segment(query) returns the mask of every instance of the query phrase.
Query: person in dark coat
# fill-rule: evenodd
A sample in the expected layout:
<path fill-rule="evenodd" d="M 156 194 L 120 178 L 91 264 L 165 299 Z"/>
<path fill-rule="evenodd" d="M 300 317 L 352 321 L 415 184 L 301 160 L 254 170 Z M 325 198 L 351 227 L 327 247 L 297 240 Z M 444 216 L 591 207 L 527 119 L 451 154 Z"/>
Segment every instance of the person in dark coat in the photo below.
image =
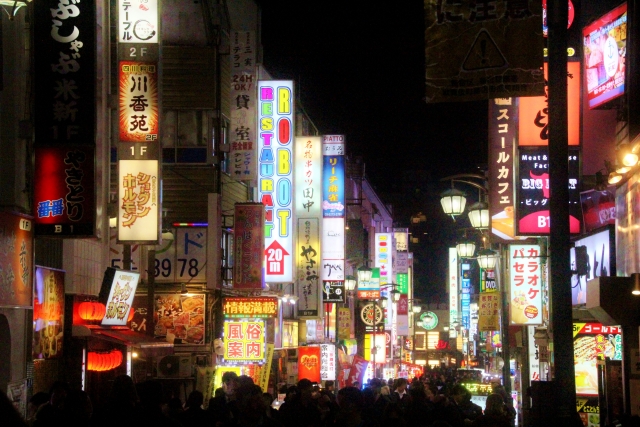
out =
<path fill-rule="evenodd" d="M 511 421 L 505 409 L 505 404 L 501 395 L 494 393 L 487 397 L 486 405 L 484 414 L 475 420 L 472 425 L 474 427 L 511 427 Z"/>
<path fill-rule="evenodd" d="M 303 379 L 298 382 L 297 386 L 298 392 L 293 396 L 291 400 L 287 400 L 280 406 L 279 413 L 279 418 L 286 427 L 320 427 L 322 423 L 321 411 L 318 407 L 317 398 L 312 397 L 313 389 L 313 384 L 307 379 Z"/>
<path fill-rule="evenodd" d="M 190 393 L 185 405 L 186 409 L 181 413 L 177 415 L 178 421 L 185 427 L 198 427 L 203 426 L 208 423 L 209 419 L 208 413 L 202 407 L 204 398 L 202 392 L 194 390 Z"/>
<path fill-rule="evenodd" d="M 214 426 L 220 426 L 224 424 L 228 424 L 230 419 L 237 418 L 238 414 L 238 410 L 236 398 L 236 393 L 239 383 L 239 376 L 234 372 L 225 372 L 222 377 L 222 388 L 216 390 L 215 395 L 209 402 L 208 411 L 210 419 Z"/>
<path fill-rule="evenodd" d="M 453 401 L 459 410 L 466 424 L 469 424 L 483 414 L 482 408 L 471 401 L 471 394 L 462 384 L 457 384 L 452 388 L 451 397 Z"/>

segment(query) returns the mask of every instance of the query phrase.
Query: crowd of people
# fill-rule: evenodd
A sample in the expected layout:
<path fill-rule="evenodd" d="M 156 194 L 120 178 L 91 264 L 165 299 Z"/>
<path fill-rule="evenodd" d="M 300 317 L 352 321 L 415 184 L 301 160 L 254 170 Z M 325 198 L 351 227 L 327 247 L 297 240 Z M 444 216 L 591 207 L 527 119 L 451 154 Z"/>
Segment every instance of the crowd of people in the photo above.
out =
<path fill-rule="evenodd" d="M 9 425 L 36 427 L 64 426 L 75 427 L 145 427 L 194 427 L 198 426 L 229 427 L 324 427 L 332 426 L 349 427 L 415 426 L 452 427 L 507 427 L 513 425 L 515 413 L 503 388 L 498 386 L 488 398 L 485 409 L 471 402 L 471 393 L 460 383 L 479 381 L 473 374 L 446 370 L 426 372 L 421 378 L 387 380 L 373 379 L 364 387 L 345 387 L 336 391 L 333 382 L 327 381 L 322 388 L 304 378 L 295 385 L 281 387 L 280 392 L 286 396 L 282 403 L 256 385 L 250 377 L 226 371 L 222 378 L 222 385 L 208 402 L 204 402 L 203 393 L 193 390 L 184 403 L 177 397 L 166 399 L 161 381 L 151 379 L 136 385 L 128 375 L 121 375 L 115 379 L 104 407 L 94 408 L 88 394 L 80 390 L 71 390 L 64 382 L 56 382 L 48 393 L 39 392 L 30 399 L 27 420 L 22 419 L 3 404 L 2 420 L 12 420 Z"/>

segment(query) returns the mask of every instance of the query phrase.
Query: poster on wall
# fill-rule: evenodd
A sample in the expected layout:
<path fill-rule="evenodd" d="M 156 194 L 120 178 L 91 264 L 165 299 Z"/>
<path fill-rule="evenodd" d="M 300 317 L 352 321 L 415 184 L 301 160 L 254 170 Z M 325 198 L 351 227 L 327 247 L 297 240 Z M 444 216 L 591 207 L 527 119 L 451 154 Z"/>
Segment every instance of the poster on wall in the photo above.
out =
<path fill-rule="evenodd" d="M 572 296 L 572 305 L 586 304 L 587 298 L 587 282 L 597 277 L 605 277 L 614 275 L 616 267 L 615 252 L 615 232 L 613 226 L 609 226 L 600 231 L 592 233 L 575 241 L 570 251 L 570 262 L 572 274 L 571 280 Z"/>
<path fill-rule="evenodd" d="M 28 217 L 6 212 L 0 212 L 0 284 L 0 306 L 28 308 L 32 305 L 33 287 L 32 283 L 33 273 L 33 221 Z"/>
<path fill-rule="evenodd" d="M 32 355 L 33 359 L 53 359 L 62 357 L 63 351 L 64 299 L 64 271 L 45 267 L 36 266 L 33 294 L 33 334 Z"/>
<path fill-rule="evenodd" d="M 615 225 L 615 219 L 616 215 L 615 208 L 615 186 L 611 186 L 602 191 L 596 190 L 590 190 L 580 193 L 580 197 L 582 209 L 584 226 L 587 233 L 604 226 L 609 225 Z"/>
<path fill-rule="evenodd" d="M 154 319 L 155 323 L 154 336 L 157 338 L 165 337 L 167 341 L 176 344 L 184 344 L 201 345 L 205 344 L 205 329 L 204 331 L 206 308 L 205 294 L 189 294 L 185 295 L 175 294 L 157 294 L 155 298 L 155 308 Z"/>
<path fill-rule="evenodd" d="M 620 327 L 616 326 L 607 326 L 597 323 L 573 323 L 573 337 L 575 374 L 576 394 L 581 395 L 594 396 L 598 396 L 598 374 L 597 365 L 599 360 L 604 361 L 605 359 L 614 360 L 622 360 L 622 331 Z"/>
<path fill-rule="evenodd" d="M 311 382 L 320 383 L 321 379 L 321 348 L 318 346 L 309 346 L 305 347 L 298 347 L 298 379 L 309 379 Z"/>

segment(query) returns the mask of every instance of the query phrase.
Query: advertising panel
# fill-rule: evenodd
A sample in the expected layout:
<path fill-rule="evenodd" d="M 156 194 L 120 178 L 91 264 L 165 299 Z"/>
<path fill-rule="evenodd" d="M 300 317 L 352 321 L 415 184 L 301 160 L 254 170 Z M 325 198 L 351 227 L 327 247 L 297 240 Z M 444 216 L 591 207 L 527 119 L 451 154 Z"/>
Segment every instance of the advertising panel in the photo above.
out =
<path fill-rule="evenodd" d="M 352 363 L 345 381 L 345 386 L 353 386 L 355 382 L 362 385 L 364 380 L 365 373 L 366 373 L 369 362 L 364 358 L 356 354 L 353 358 L 353 362 Z"/>
<path fill-rule="evenodd" d="M 510 298 L 509 302 L 510 314 L 510 324 L 525 325 L 537 325 L 542 324 L 542 275 L 540 252 L 540 245 L 515 245 L 511 244 L 509 248 L 510 260 L 509 258 L 510 270 Z"/>
<path fill-rule="evenodd" d="M 491 220 L 492 234 L 506 240 L 513 240 L 515 235 L 514 210 L 515 200 L 514 183 L 515 173 L 514 150 L 518 119 L 518 98 L 497 98 L 489 101 L 489 166 L 488 170 L 489 192 L 489 205 Z"/>
<path fill-rule="evenodd" d="M 640 206 L 640 191 L 638 182 L 640 175 L 635 173 L 624 184 L 617 188 L 616 195 L 616 266 L 617 276 L 629 276 L 633 273 L 640 272 L 640 239 L 638 236 L 638 230 L 636 226 L 640 221 L 640 212 L 636 206 Z"/>
<path fill-rule="evenodd" d="M 471 288 L 471 275 L 470 264 L 464 262 L 461 266 L 461 287 L 460 306 L 462 326 L 466 329 L 470 329 L 470 318 Z"/>
<path fill-rule="evenodd" d="M 33 222 L 25 217 L 6 212 L 0 212 L 0 284 L 0 307 L 18 307 L 27 308 L 32 306 L 33 284 Z"/>
<path fill-rule="evenodd" d="M 370 362 L 374 362 L 378 364 L 385 363 L 387 355 L 386 354 L 386 343 L 387 339 L 385 333 L 367 333 L 364 335 L 363 354 L 364 358 Z"/>
<path fill-rule="evenodd" d="M 534 96 L 544 94 L 543 78 L 536 72 L 543 61 L 543 38 L 541 28 L 542 17 L 541 2 L 531 0 L 518 2 L 498 1 L 480 3 L 455 1 L 424 0 L 425 20 L 426 84 L 426 102 L 453 102 L 488 99 L 509 96 Z"/>
<path fill-rule="evenodd" d="M 140 276 L 140 273 L 120 270 L 116 270 L 110 289 L 106 305 L 106 312 L 101 323 L 102 325 L 117 326 L 126 326 L 128 318 L 135 294 Z"/>
<path fill-rule="evenodd" d="M 119 138 L 121 142 L 138 142 L 157 141 L 159 129 L 158 73 L 158 67 L 156 63 L 148 63 L 129 61 L 119 61 Z"/>
<path fill-rule="evenodd" d="M 260 202 L 265 206 L 265 283 L 287 283 L 293 281 L 293 161 L 294 112 L 295 114 L 293 85 L 292 81 L 269 81 L 258 81 L 258 154 L 259 152 L 258 190 Z"/>
<path fill-rule="evenodd" d="M 345 291 L 344 280 L 340 281 L 323 281 L 323 303 L 345 303 Z"/>
<path fill-rule="evenodd" d="M 549 123 L 548 106 L 548 89 L 545 85 L 545 96 L 529 97 L 521 97 L 518 102 L 518 146 L 547 146 L 549 137 L 548 128 Z M 580 95 L 581 81 L 580 62 L 567 62 L 567 113 L 568 143 L 571 147 L 580 145 Z M 544 67 L 545 82 L 548 82 L 548 66 L 545 62 Z"/>
<path fill-rule="evenodd" d="M 262 289 L 263 285 L 263 263 L 264 243 L 264 205 L 257 203 L 247 203 L 240 204 L 236 203 L 234 209 L 234 268 L 234 281 L 233 285 L 234 289 Z"/>
<path fill-rule="evenodd" d="M 321 348 L 317 346 L 309 346 L 305 347 L 298 347 L 298 379 L 309 379 L 311 382 L 320 383 L 321 379 Z"/>
<path fill-rule="evenodd" d="M 518 235 L 537 236 L 548 235 L 550 231 L 549 189 L 549 164 L 548 147 L 533 147 L 519 148 L 519 174 L 517 182 L 516 215 Z M 580 154 L 578 149 L 569 149 L 568 167 L 569 181 L 569 195 L 570 233 L 575 234 L 581 233 L 581 211 L 579 187 L 580 167 Z"/>
<path fill-rule="evenodd" d="M 96 3 L 91 1 L 85 2 L 34 2 L 33 33 L 35 100 L 34 104 L 35 145 L 46 146 L 63 144 L 91 146 L 95 146 L 96 118 L 96 40 Z"/>
<path fill-rule="evenodd" d="M 501 305 L 501 293 L 497 292 L 482 292 L 479 294 L 478 307 L 478 330 L 481 332 L 496 331 L 500 331 Z"/>
<path fill-rule="evenodd" d="M 379 283 L 381 286 L 392 283 L 393 278 L 392 259 L 392 233 L 375 233 L 375 253 L 374 258 L 375 266 L 380 269 L 380 281 Z"/>
<path fill-rule="evenodd" d="M 580 193 L 580 197 L 585 231 L 588 233 L 598 228 L 608 225 L 615 225 L 616 212 L 615 201 L 615 186 L 612 186 L 602 191 L 596 190 L 590 190 Z"/>
<path fill-rule="evenodd" d="M 610 226 L 603 230 L 581 238 L 575 241 L 573 246 L 570 250 L 570 258 L 572 275 L 571 279 L 572 297 L 572 305 L 586 304 L 587 298 L 587 282 L 597 277 L 606 277 L 614 274 L 616 267 L 615 252 L 615 236 L 613 227 Z"/>
<path fill-rule="evenodd" d="M 224 320 L 224 358 L 225 362 L 245 364 L 252 363 L 264 363 L 265 359 L 265 342 L 266 338 L 265 321 L 261 320 L 253 320 L 249 321 L 237 320 Z"/>
<path fill-rule="evenodd" d="M 312 318 L 316 318 L 320 316 L 321 293 L 320 284 L 320 272 L 319 265 L 321 254 L 319 249 L 320 231 L 319 226 L 320 222 L 320 218 L 311 218 L 305 219 L 297 218 L 297 249 L 296 278 L 297 284 L 296 291 L 299 298 L 296 308 L 300 317 Z"/>
<path fill-rule="evenodd" d="M 344 135 L 325 135 L 323 138 L 322 150 L 323 160 L 323 199 L 322 206 L 324 218 L 344 218 L 346 206 L 345 199 L 345 140 Z"/>
<path fill-rule="evenodd" d="M 295 212 L 297 218 L 319 218 L 322 216 L 323 184 L 323 157 L 322 153 L 323 147 L 322 141 L 320 137 L 296 137 L 295 142 L 295 162 L 297 166 L 294 171 L 295 177 Z"/>
<path fill-rule="evenodd" d="M 174 239 L 163 239 L 162 244 L 155 247 L 155 283 L 206 283 L 206 251 L 207 227 L 181 227 L 170 230 Z M 132 257 L 135 261 L 134 249 L 132 246 Z"/>
<path fill-rule="evenodd" d="M 358 299 L 368 299 L 372 300 L 380 298 L 380 268 L 372 268 L 371 277 L 370 281 L 359 280 L 357 285 L 358 287 Z"/>
<path fill-rule="evenodd" d="M 95 212 L 94 171 L 94 147 L 69 146 L 42 147 L 36 146 L 35 151 L 34 188 L 34 214 L 35 232 L 39 235 L 62 236 L 89 236 L 94 234 Z"/>
<path fill-rule="evenodd" d="M 230 134 L 230 151 L 229 172 L 232 178 L 238 180 L 246 180 L 255 182 L 257 178 L 257 157 L 256 112 L 257 99 L 256 84 L 257 80 L 256 69 L 256 37 L 254 32 L 246 31 L 231 31 L 230 59 L 231 69 L 231 78 L 229 95 L 231 103 Z"/>
<path fill-rule="evenodd" d="M 616 326 L 605 326 L 598 323 L 573 323 L 573 334 L 576 392 L 579 395 L 598 396 L 598 377 L 597 366 L 598 360 L 622 360 L 622 331 L 620 327 Z"/>
<path fill-rule="evenodd" d="M 540 381 L 541 377 L 540 376 L 540 363 L 539 346 L 535 342 L 534 334 L 535 334 L 535 326 L 527 326 L 528 334 L 528 343 L 529 365 L 530 381 Z"/>
<path fill-rule="evenodd" d="M 591 23 L 583 29 L 583 59 L 587 84 L 587 100 L 590 108 L 596 108 L 613 99 L 623 95 L 625 90 L 627 27 L 627 3 L 625 3 Z"/>
<path fill-rule="evenodd" d="M 278 311 L 278 299 L 274 297 L 228 297 L 223 299 L 223 316 L 227 318 L 270 318 L 277 317 Z"/>
<path fill-rule="evenodd" d="M 118 227 L 118 242 L 131 243 L 140 243 L 157 242 L 159 235 L 159 206 L 160 200 L 158 176 L 158 160 L 120 160 L 118 164 L 119 178 Z"/>
<path fill-rule="evenodd" d="M 64 271 L 43 267 L 36 266 L 33 294 L 33 334 L 32 355 L 33 359 L 51 359 L 63 357 L 63 331 L 65 306 L 64 289 Z"/>
<path fill-rule="evenodd" d="M 351 338 L 351 310 L 347 307 L 338 307 L 337 314 L 337 326 L 338 340 L 343 340 Z"/>
<path fill-rule="evenodd" d="M 118 43 L 158 43 L 158 7 L 157 0 L 118 0 L 118 16 L 119 20 L 118 27 Z"/>
<path fill-rule="evenodd" d="M 205 344 L 205 336 L 206 296 L 203 294 L 161 294 L 155 296 L 155 308 L 154 319 L 155 323 L 154 336 L 157 338 L 166 336 L 166 340 L 175 344 L 182 344 L 201 345 Z"/>
<path fill-rule="evenodd" d="M 336 352 L 335 345 L 331 344 L 320 344 L 320 351 L 321 359 L 320 368 L 321 380 L 323 381 L 336 379 L 336 369 L 337 365 L 336 360 Z"/>
<path fill-rule="evenodd" d="M 458 256 L 456 248 L 449 248 L 448 277 L 449 308 L 449 323 L 452 324 L 458 319 Z"/>

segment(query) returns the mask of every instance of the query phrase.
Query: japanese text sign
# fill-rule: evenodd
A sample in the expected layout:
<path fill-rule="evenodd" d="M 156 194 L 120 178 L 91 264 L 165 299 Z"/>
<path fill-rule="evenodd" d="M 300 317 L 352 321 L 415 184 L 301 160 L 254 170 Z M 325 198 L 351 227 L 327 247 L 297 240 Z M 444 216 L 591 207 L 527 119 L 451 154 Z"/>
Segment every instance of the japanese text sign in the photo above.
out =
<path fill-rule="evenodd" d="M 274 297 L 249 297 L 245 298 L 239 297 L 229 297 L 223 299 L 223 316 L 229 318 L 270 318 L 277 317 L 278 309 L 278 300 Z"/>
<path fill-rule="evenodd" d="M 326 135 L 323 139 L 322 151 L 323 157 L 323 197 L 322 208 L 324 217 L 335 217 L 344 218 L 345 214 L 345 162 L 344 153 L 345 143 L 343 135 Z"/>
<path fill-rule="evenodd" d="M 321 361 L 320 366 L 320 375 L 322 381 L 331 380 L 336 380 L 336 370 L 337 366 L 336 359 L 336 352 L 335 345 L 331 344 L 320 344 L 320 357 Z"/>
<path fill-rule="evenodd" d="M 393 242 L 391 233 L 375 233 L 375 254 L 374 258 L 375 266 L 380 269 L 380 286 L 391 283 L 393 279 L 392 262 L 392 244 Z"/>
<path fill-rule="evenodd" d="M 478 305 L 478 330 L 481 332 L 496 331 L 500 331 L 501 303 L 501 294 L 498 292 L 482 292 L 479 294 Z"/>
<path fill-rule="evenodd" d="M 293 152 L 293 141 L 295 117 L 293 81 L 263 81 L 258 81 L 258 150 L 259 154 L 258 189 L 260 202 L 265 206 L 265 282 L 270 283 L 285 283 L 293 281 Z"/>
<path fill-rule="evenodd" d="M 197 345 L 205 345 L 205 339 L 206 303 L 206 295 L 202 294 L 190 294 L 185 295 L 179 294 L 156 294 L 155 299 L 155 311 L 154 316 L 157 320 L 154 330 L 154 337 L 165 337 L 167 341 L 172 342 L 176 344 L 180 342 L 184 344 Z M 146 307 L 143 300 L 139 302 L 136 297 L 134 307 Z M 140 311 L 140 308 L 136 308 L 136 312 Z M 136 314 L 132 320 L 136 320 Z M 143 317 L 141 325 L 145 320 Z"/>
<path fill-rule="evenodd" d="M 480 291 L 483 292 L 498 292 L 498 288 L 496 278 L 497 278 L 495 269 L 481 269 L 481 281 L 480 286 L 481 284 Z"/>
<path fill-rule="evenodd" d="M 587 100 L 590 108 L 595 108 L 623 94 L 625 90 L 627 27 L 627 4 L 626 2 L 593 22 L 583 29 L 583 39 L 584 43 L 583 50 L 585 71 L 587 83 Z"/>
<path fill-rule="evenodd" d="M 519 167 L 517 184 L 515 217 L 517 221 L 518 235 L 530 235 L 535 236 L 548 235 L 550 231 L 550 220 L 549 197 L 550 192 L 549 177 L 549 162 L 548 147 L 520 147 L 519 152 Z M 568 164 L 569 209 L 570 233 L 576 234 L 581 232 L 581 209 L 579 188 L 580 164 L 580 153 L 578 149 L 569 149 Z"/>
<path fill-rule="evenodd" d="M 118 226 L 118 242 L 157 242 L 159 234 L 159 205 L 158 160 L 121 160 L 118 162 L 119 180 Z"/>
<path fill-rule="evenodd" d="M 450 318 L 449 323 L 452 324 L 458 320 L 458 259 L 457 248 L 449 248 L 448 279 L 449 307 Z"/>
<path fill-rule="evenodd" d="M 158 43 L 158 4 L 157 0 L 118 0 L 118 43 Z"/>
<path fill-rule="evenodd" d="M 119 137 L 121 142 L 138 142 L 157 141 L 159 129 L 158 71 L 157 63 L 148 63 L 128 61 L 119 61 Z"/>
<path fill-rule="evenodd" d="M 528 336 L 528 343 L 529 365 L 530 381 L 540 381 L 540 356 L 539 345 L 537 344 L 534 336 L 536 329 L 534 326 L 527 326 Z"/>
<path fill-rule="evenodd" d="M 156 283 L 161 283 L 165 282 L 174 283 L 188 282 L 193 284 L 206 282 L 207 227 L 177 227 L 169 230 L 175 239 L 163 239 L 162 244 L 155 246 L 156 253 L 154 274 Z M 135 245 L 132 249 L 132 266 L 131 270 L 135 271 L 140 255 L 138 250 L 134 252 Z"/>
<path fill-rule="evenodd" d="M 544 96 L 530 97 L 520 97 L 518 104 L 518 145 L 544 146 L 548 145 L 549 137 L 548 128 L 549 124 L 548 95 L 545 91 Z M 567 62 L 567 111 L 568 145 L 573 146 L 580 145 L 580 93 L 581 83 L 579 62 Z M 544 67 L 545 79 L 546 79 L 548 65 L 545 62 Z"/>
<path fill-rule="evenodd" d="M 573 323 L 573 339 L 575 374 L 576 393 L 582 395 L 598 395 L 598 373 L 597 364 L 598 360 L 622 360 L 622 332 L 620 327 L 616 326 L 605 326 L 598 323 Z"/>
<path fill-rule="evenodd" d="M 34 187 L 34 219 L 36 233 L 40 235 L 55 235 L 59 236 L 82 235 L 86 236 L 94 234 L 95 210 L 94 181 L 94 148 L 77 146 L 73 148 L 64 146 L 47 147 L 37 146 L 35 150 Z"/>
<path fill-rule="evenodd" d="M 510 263 L 510 298 L 509 302 L 510 312 L 510 324 L 523 325 L 533 325 L 542 324 L 542 301 L 543 287 L 540 246 L 538 245 L 509 245 Z"/>
<path fill-rule="evenodd" d="M 235 208 L 234 237 L 234 281 L 233 285 L 234 289 L 262 289 L 263 285 L 263 263 L 264 243 L 264 205 L 257 203 L 236 203 Z"/>
<path fill-rule="evenodd" d="M 323 303 L 345 303 L 345 291 L 344 280 L 339 281 L 323 281 Z"/>
<path fill-rule="evenodd" d="M 255 181 L 257 176 L 256 111 L 257 99 L 256 52 L 256 38 L 254 32 L 242 31 L 231 31 L 231 85 L 230 90 L 231 112 L 230 135 L 231 133 L 230 160 L 229 165 L 231 177 L 237 180 L 246 180 Z"/>
<path fill-rule="evenodd" d="M 590 190 L 580 193 L 580 197 L 582 209 L 583 219 L 585 227 L 585 232 L 590 232 L 598 228 L 608 225 L 615 225 L 616 214 L 615 197 L 615 186 L 612 186 L 602 191 L 596 190 Z"/>
<path fill-rule="evenodd" d="M 298 379 L 309 379 L 311 382 L 320 383 L 321 379 L 321 348 L 317 346 L 310 346 L 306 347 L 298 347 Z"/>
<path fill-rule="evenodd" d="M 95 98 L 96 88 L 95 69 L 96 53 L 96 15 L 95 2 L 46 1 L 34 3 L 34 37 L 35 61 L 34 65 L 35 95 L 35 145 L 46 145 L 69 144 L 95 146 L 96 102 Z"/>
<path fill-rule="evenodd" d="M 30 307 L 32 303 L 33 239 L 32 221 L 15 214 L 0 211 L 0 277 L 2 285 L 0 289 L 0 307 L 6 306 L 13 307 Z"/>
<path fill-rule="evenodd" d="M 266 334 L 264 321 L 259 320 L 247 321 L 235 321 L 225 320 L 224 325 L 224 358 L 226 362 L 249 363 L 260 363 L 264 362 L 265 356 L 265 340 Z"/>
<path fill-rule="evenodd" d="M 514 142 L 516 137 L 518 118 L 518 98 L 497 98 L 489 101 L 489 168 L 488 172 L 491 224 L 493 234 L 505 240 L 513 240 L 515 235 L 514 210 L 515 201 L 514 182 Z"/>
<path fill-rule="evenodd" d="M 320 291 L 320 268 L 321 254 L 319 250 L 320 232 L 319 228 L 320 218 L 298 218 L 296 253 L 296 281 L 297 285 L 296 289 L 299 299 L 297 304 L 298 316 L 305 317 L 318 317 L 320 314 L 320 306 L 321 300 Z"/>
<path fill-rule="evenodd" d="M 318 218 L 322 217 L 322 163 L 323 159 L 322 152 L 322 143 L 320 137 L 297 137 L 295 141 L 295 164 L 297 165 L 294 172 L 295 176 L 295 213 L 297 218 L 307 217 Z"/>
<path fill-rule="evenodd" d="M 427 102 L 450 102 L 486 99 L 509 96 L 533 96 L 543 94 L 543 78 L 536 72 L 543 61 L 542 13 L 540 1 L 526 0 L 516 2 L 507 0 L 488 0 L 472 2 L 445 0 L 425 0 L 425 41 Z"/>
<path fill-rule="evenodd" d="M 353 386 L 356 382 L 360 385 L 362 385 L 367 368 L 369 362 L 362 357 L 356 354 L 353 358 L 353 361 L 349 370 L 348 375 L 345 382 L 346 386 Z"/>
<path fill-rule="evenodd" d="M 116 270 L 107 301 L 105 317 L 102 320 L 102 325 L 111 325 L 126 326 L 128 318 L 135 294 L 140 274 L 135 272 Z"/>
<path fill-rule="evenodd" d="M 350 339 L 351 335 L 351 310 L 347 307 L 339 307 L 337 311 L 337 328 L 338 340 Z"/>

